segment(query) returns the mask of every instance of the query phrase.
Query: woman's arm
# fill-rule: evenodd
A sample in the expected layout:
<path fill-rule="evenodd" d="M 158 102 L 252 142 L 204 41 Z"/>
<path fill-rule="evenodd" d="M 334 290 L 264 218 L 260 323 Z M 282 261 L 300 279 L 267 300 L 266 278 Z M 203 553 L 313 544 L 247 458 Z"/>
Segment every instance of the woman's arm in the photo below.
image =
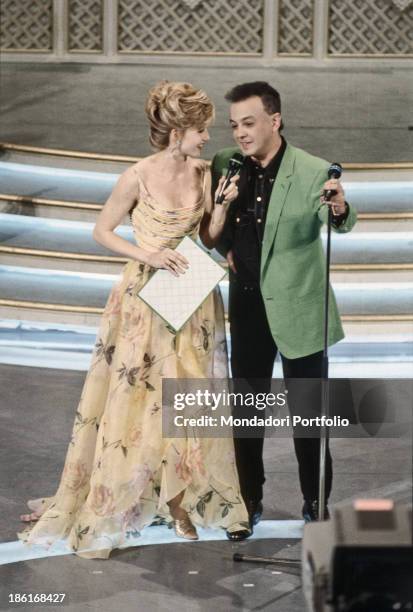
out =
<path fill-rule="evenodd" d="M 170 249 L 154 252 L 149 252 L 115 234 L 115 229 L 132 208 L 139 196 L 139 183 L 135 168 L 131 167 L 121 175 L 98 217 L 93 233 L 93 237 L 97 242 L 110 249 L 133 260 L 137 260 L 152 267 L 167 269 L 176 276 L 184 272 L 187 267 L 187 260 L 180 254 Z"/>
<path fill-rule="evenodd" d="M 147 263 L 148 252 L 122 238 L 114 233 L 114 231 L 131 209 L 135 203 L 139 195 L 139 184 L 136 172 L 133 168 L 128 168 L 119 178 L 112 192 L 99 215 L 93 231 L 93 238 L 100 244 L 119 254 L 131 259 Z"/>
<path fill-rule="evenodd" d="M 205 247 L 211 249 L 215 247 L 223 230 L 229 204 L 238 196 L 237 181 L 240 179 L 238 175 L 232 178 L 229 186 L 224 192 L 225 197 L 222 205 L 216 205 L 212 202 L 211 189 L 211 173 L 207 171 L 205 194 L 205 210 L 204 215 L 201 221 L 200 230 L 200 237 Z M 223 175 L 219 182 L 214 198 L 219 194 L 225 179 Z"/>

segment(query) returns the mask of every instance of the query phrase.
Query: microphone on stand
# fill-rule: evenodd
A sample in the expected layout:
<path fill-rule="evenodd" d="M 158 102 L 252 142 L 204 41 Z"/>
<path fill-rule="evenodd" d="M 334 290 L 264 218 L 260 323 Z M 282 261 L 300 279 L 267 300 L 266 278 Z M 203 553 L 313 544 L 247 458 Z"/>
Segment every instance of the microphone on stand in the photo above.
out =
<path fill-rule="evenodd" d="M 324 343 L 322 368 L 323 372 L 322 379 L 322 391 L 321 416 L 328 416 L 330 411 L 330 390 L 328 382 L 329 376 L 328 348 L 329 328 L 329 290 L 331 247 L 332 208 L 328 206 L 327 229 L 326 262 L 326 276 L 324 300 Z M 326 478 L 326 460 L 327 450 L 328 426 L 322 426 L 320 432 L 319 471 L 319 496 L 318 494 L 319 506 L 318 519 L 322 522 L 325 518 L 326 494 L 325 480 Z M 339 179 L 342 173 L 342 166 L 338 163 L 332 163 L 328 170 L 328 178 Z M 336 192 L 334 189 L 324 190 L 324 198 L 327 203 Z"/>
<path fill-rule="evenodd" d="M 235 153 L 229 161 L 228 168 L 224 183 L 216 199 L 215 204 L 220 205 L 224 202 L 224 192 L 229 185 L 232 178 L 240 173 L 242 167 L 244 162 L 244 157 L 239 153 Z"/>
<path fill-rule="evenodd" d="M 336 162 L 331 164 L 328 170 L 328 179 L 335 178 L 333 179 L 338 179 L 341 177 L 342 171 L 342 166 L 338 163 Z M 324 197 L 325 201 L 330 201 L 331 197 L 337 193 L 336 190 L 331 189 L 329 190 L 324 190 Z"/>

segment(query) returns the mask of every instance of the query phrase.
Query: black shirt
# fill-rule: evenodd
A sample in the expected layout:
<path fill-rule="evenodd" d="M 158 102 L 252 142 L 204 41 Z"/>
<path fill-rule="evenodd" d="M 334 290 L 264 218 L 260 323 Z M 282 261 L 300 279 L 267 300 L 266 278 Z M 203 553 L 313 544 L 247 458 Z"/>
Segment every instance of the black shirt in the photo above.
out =
<path fill-rule="evenodd" d="M 250 157 L 246 157 L 241 173 L 239 183 L 239 195 L 231 208 L 230 222 L 232 238 L 232 248 L 235 266 L 237 270 L 237 280 L 247 285 L 259 285 L 261 250 L 266 217 L 271 194 L 282 160 L 286 147 L 286 142 L 283 137 L 281 146 L 268 165 L 264 168 Z"/>
<path fill-rule="evenodd" d="M 246 286 L 259 286 L 262 243 L 268 207 L 272 191 L 287 145 L 285 139 L 281 136 L 282 142 L 280 148 L 266 167 L 262 167 L 250 157 L 246 157 L 240 174 L 240 179 L 238 184 L 239 196 L 231 205 L 228 216 L 218 250 L 225 255 L 228 250 L 232 249 L 235 267 L 237 271 L 236 275 L 230 273 L 231 277 Z M 333 217 L 332 224 L 337 227 L 348 217 L 348 206 L 346 202 L 346 211 L 341 215 Z"/>

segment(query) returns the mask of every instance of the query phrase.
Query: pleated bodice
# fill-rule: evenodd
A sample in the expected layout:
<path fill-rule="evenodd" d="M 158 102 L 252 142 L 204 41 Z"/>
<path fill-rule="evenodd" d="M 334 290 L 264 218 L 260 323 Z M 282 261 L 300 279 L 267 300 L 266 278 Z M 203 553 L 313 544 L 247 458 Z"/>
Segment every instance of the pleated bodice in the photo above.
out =
<path fill-rule="evenodd" d="M 202 168 L 200 197 L 194 205 L 179 208 L 163 207 L 151 195 L 142 179 L 138 174 L 140 188 L 138 201 L 131 214 L 131 220 L 137 244 L 142 248 L 149 251 L 154 251 L 166 248 L 174 249 L 185 236 L 196 238 L 198 234 L 200 224 L 204 210 L 205 197 L 206 165 Z"/>

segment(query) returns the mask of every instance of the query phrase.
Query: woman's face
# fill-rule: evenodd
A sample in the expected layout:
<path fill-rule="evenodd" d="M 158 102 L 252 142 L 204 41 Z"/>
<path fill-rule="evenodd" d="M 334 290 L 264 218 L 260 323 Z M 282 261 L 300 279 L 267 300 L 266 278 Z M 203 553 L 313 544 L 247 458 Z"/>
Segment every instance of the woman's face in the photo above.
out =
<path fill-rule="evenodd" d="M 210 138 L 207 127 L 205 126 L 201 128 L 189 128 L 185 130 L 181 139 L 180 152 L 185 155 L 193 157 L 199 157 L 204 146 L 208 142 Z"/>

